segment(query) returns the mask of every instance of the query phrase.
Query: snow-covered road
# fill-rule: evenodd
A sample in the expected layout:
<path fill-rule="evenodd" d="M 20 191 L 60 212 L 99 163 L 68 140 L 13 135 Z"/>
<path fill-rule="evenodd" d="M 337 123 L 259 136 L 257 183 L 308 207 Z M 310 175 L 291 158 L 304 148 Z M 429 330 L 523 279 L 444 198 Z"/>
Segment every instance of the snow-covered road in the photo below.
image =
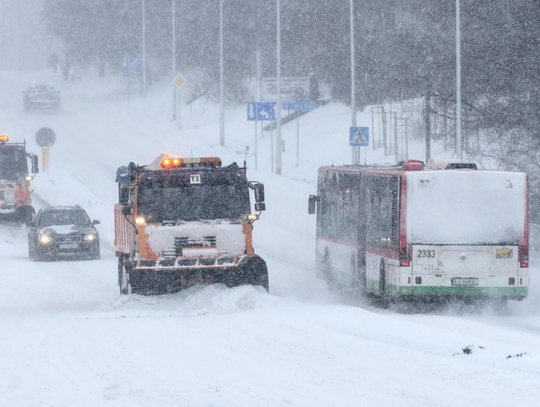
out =
<path fill-rule="evenodd" d="M 265 183 L 268 208 L 254 228 L 255 249 L 269 262 L 270 295 L 257 288 L 194 287 L 172 296 L 120 296 L 116 285 L 117 269 L 113 246 L 112 206 L 116 201 L 115 169 L 132 161 L 145 165 L 162 152 L 221 156 L 224 162 L 244 161 L 244 145 L 252 143 L 253 131 L 242 107 L 227 111 L 227 148 L 219 147 L 218 111 L 215 105 L 202 103 L 184 111 L 184 130 L 179 133 L 169 117 L 170 90 L 164 87 L 145 98 L 127 101 L 113 81 L 63 84 L 49 73 L 0 73 L 0 133 L 26 139 L 31 152 L 40 152 L 32 137 L 40 127 L 52 127 L 57 133 L 57 143 L 51 150 L 51 170 L 37 175 L 33 184 L 35 206 L 83 204 L 92 218 L 101 220 L 102 259 L 97 261 L 31 262 L 27 256 L 26 228 L 0 227 L 0 407 L 170 406 L 535 406 L 540 398 L 540 284 L 538 258 L 531 258 L 532 287 L 530 297 L 520 303 L 511 303 L 503 313 L 488 308 L 440 307 L 430 312 L 397 306 L 385 311 L 366 304 L 355 305 L 333 293 L 314 276 L 314 218 L 307 215 L 307 196 L 315 191 L 316 166 L 349 161 L 349 148 L 327 138 L 348 126 L 349 109 L 335 103 L 303 118 L 301 139 L 306 155 L 297 169 L 294 150 L 284 153 L 284 177 L 270 173 L 269 136 L 259 140 L 259 170 L 252 169 L 253 156 L 248 157 L 248 177 Z M 32 81 L 54 81 L 62 91 L 64 108 L 59 115 L 22 115 L 21 92 Z M 284 137 L 292 146 L 297 129 L 283 126 Z M 471 345 L 470 355 L 461 351 Z"/>

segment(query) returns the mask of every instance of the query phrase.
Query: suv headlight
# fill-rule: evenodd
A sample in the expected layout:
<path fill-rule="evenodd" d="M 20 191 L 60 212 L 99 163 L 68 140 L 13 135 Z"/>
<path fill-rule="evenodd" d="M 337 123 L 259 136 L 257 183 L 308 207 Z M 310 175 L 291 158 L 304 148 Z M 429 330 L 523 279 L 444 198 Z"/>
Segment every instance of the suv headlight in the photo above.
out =
<path fill-rule="evenodd" d="M 40 235 L 39 239 L 42 244 L 47 244 L 51 243 L 53 239 L 52 238 L 51 236 L 46 234 L 41 234 L 43 235 Z"/>
<path fill-rule="evenodd" d="M 95 234 L 88 234 L 86 235 L 85 235 L 83 239 L 86 241 L 94 241 L 96 238 Z"/>

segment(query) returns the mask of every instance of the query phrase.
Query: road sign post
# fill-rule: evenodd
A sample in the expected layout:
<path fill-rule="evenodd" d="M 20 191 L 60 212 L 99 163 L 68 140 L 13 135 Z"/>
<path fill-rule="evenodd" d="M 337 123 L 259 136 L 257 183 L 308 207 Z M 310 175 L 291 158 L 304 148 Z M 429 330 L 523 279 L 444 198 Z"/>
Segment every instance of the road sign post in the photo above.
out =
<path fill-rule="evenodd" d="M 38 146 L 42 147 L 42 171 L 47 172 L 49 168 L 49 148 L 53 146 L 55 142 L 56 138 L 54 131 L 49 128 L 42 128 L 36 132 L 35 139 Z"/>
<path fill-rule="evenodd" d="M 172 82 L 175 87 L 177 91 L 177 103 L 176 103 L 178 111 L 177 110 L 178 124 L 178 129 L 179 131 L 181 127 L 180 112 L 181 101 L 180 98 L 180 90 L 187 82 L 187 81 L 182 75 L 178 74 L 175 77 Z"/>

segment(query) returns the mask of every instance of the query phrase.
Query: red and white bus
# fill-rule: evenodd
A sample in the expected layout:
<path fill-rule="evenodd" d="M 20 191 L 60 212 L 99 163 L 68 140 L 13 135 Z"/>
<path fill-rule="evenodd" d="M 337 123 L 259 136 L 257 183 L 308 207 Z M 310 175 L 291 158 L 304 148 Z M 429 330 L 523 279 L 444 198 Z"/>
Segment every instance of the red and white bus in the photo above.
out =
<path fill-rule="evenodd" d="M 420 160 L 409 160 L 400 167 L 380 166 L 343 166 L 321 167 L 318 174 L 318 193 L 309 199 L 309 213 L 317 213 L 317 275 L 336 288 L 377 296 L 384 301 L 403 298 L 433 298 L 452 297 L 506 299 L 523 300 L 528 294 L 529 281 L 528 264 L 528 179 L 526 174 L 521 172 L 477 170 L 474 164 L 451 163 L 444 169 L 437 169 L 434 162 L 428 169 Z"/>

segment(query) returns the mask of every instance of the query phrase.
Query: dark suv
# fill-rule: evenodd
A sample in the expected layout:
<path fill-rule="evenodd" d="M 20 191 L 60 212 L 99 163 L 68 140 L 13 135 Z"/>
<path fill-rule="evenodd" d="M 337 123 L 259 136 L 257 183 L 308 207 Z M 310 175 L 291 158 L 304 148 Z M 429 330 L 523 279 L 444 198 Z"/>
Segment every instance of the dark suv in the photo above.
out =
<path fill-rule="evenodd" d="M 55 112 L 59 110 L 60 104 L 60 92 L 50 85 L 39 85 L 30 87 L 24 92 L 23 101 L 23 108 L 26 113 L 32 110 L 51 111 Z"/>
<path fill-rule="evenodd" d="M 100 221 L 90 219 L 84 209 L 78 206 L 49 207 L 39 210 L 36 221 L 30 225 L 28 236 L 29 244 L 29 258 L 36 260 L 55 260 L 61 258 L 81 258 L 100 259 L 99 235 L 95 227 Z"/>

